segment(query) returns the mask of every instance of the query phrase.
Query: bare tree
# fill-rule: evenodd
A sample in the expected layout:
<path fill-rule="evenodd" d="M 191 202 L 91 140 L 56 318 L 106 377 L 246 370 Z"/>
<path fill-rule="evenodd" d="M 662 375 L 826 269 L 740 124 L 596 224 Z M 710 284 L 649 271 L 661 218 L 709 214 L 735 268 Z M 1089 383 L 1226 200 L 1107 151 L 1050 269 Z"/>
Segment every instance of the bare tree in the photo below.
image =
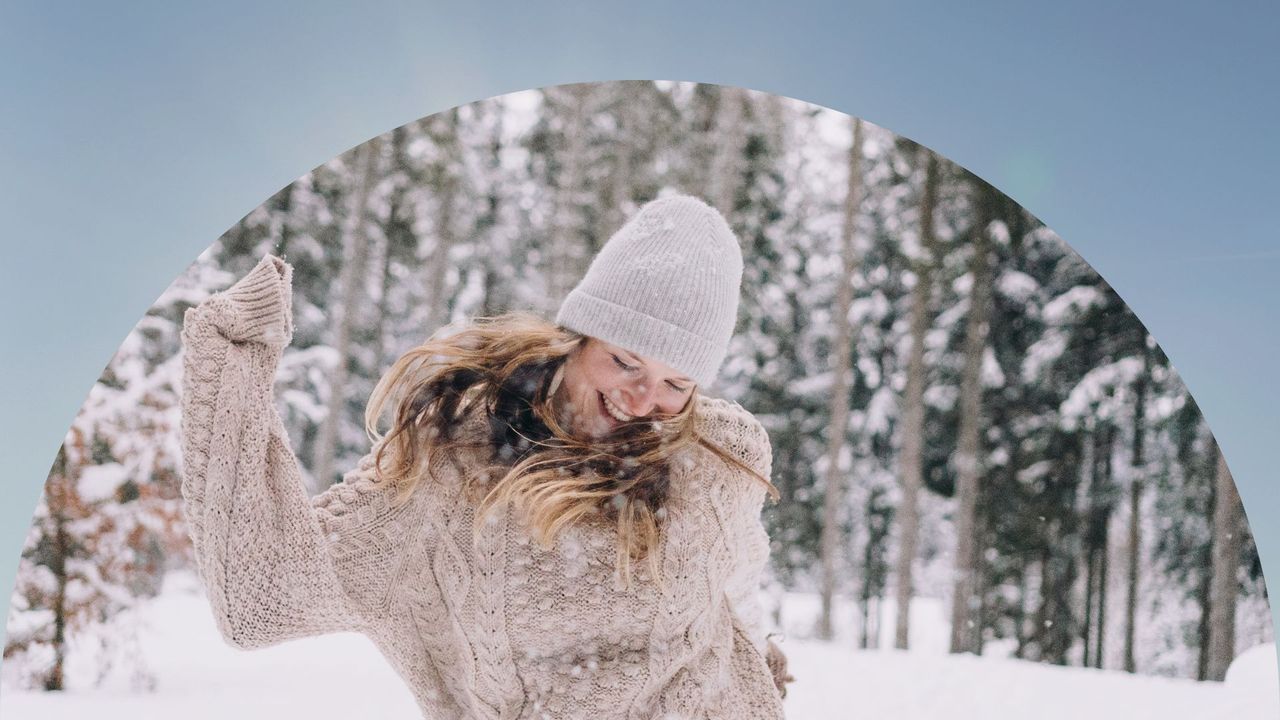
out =
<path fill-rule="evenodd" d="M 987 338 L 990 285 L 988 224 L 992 215 L 991 206 L 995 190 L 975 179 L 978 211 L 970 269 L 971 283 L 970 305 L 966 326 L 960 396 L 960 410 L 956 464 L 956 509 L 955 524 L 957 539 L 951 617 L 950 652 L 977 652 L 980 629 L 975 610 L 978 554 L 977 506 L 980 463 L 979 458 L 982 409 L 981 368 Z"/>
<path fill-rule="evenodd" d="M 746 131 L 745 126 L 744 109 L 747 99 L 743 91 L 737 88 L 725 87 L 719 94 L 719 101 L 715 127 L 717 139 L 708 179 L 708 196 L 712 205 L 728 218 L 734 208 L 734 201 L 740 180 Z"/>
<path fill-rule="evenodd" d="M 1083 623 L 1080 628 L 1084 649 L 1082 665 L 1102 668 L 1107 602 L 1106 596 L 1109 580 L 1109 536 L 1108 529 L 1114 504 L 1114 488 L 1112 480 L 1112 457 L 1116 432 L 1116 427 L 1108 422 L 1086 439 L 1094 448 L 1086 470 L 1088 474 L 1087 487 L 1088 502 L 1084 517 L 1083 558 L 1085 581 L 1085 602 Z"/>
<path fill-rule="evenodd" d="M 1235 616 L 1238 585 L 1237 573 L 1240 565 L 1242 542 L 1240 531 L 1242 516 L 1241 500 L 1225 459 L 1219 447 L 1215 483 L 1209 624 L 1206 680 L 1224 680 L 1227 669 L 1234 657 Z"/>
<path fill-rule="evenodd" d="M 425 263 L 427 293 L 427 307 L 426 332 L 433 332 L 448 321 L 446 299 L 445 279 L 449 264 L 449 252 L 457 240 L 454 224 L 461 182 L 455 169 L 462 161 L 458 135 L 458 109 L 453 109 L 434 118 L 429 130 L 434 140 L 439 156 L 431 172 L 433 184 L 437 190 L 435 196 L 433 244 Z"/>
<path fill-rule="evenodd" d="M 906 385 L 904 389 L 901 452 L 901 472 L 902 494 L 897 514 L 899 531 L 898 554 L 895 571 L 897 612 L 895 631 L 895 648 L 906 649 L 909 644 L 909 615 L 913 586 L 912 569 L 917 553 L 919 529 L 919 496 L 923 481 L 924 393 L 925 388 L 924 339 L 931 322 L 929 310 L 932 292 L 932 278 L 936 252 L 934 220 L 939 180 L 939 164 L 936 154 L 920 147 L 916 153 L 926 156 L 926 176 L 920 207 L 921 255 L 914 264 L 916 278 L 911 315 L 911 349 L 908 357 Z"/>
<path fill-rule="evenodd" d="M 351 333 L 362 298 L 368 255 L 369 238 L 366 225 L 371 188 L 376 181 L 382 142 L 379 137 L 357 148 L 354 155 L 356 184 L 344 230 L 344 258 L 338 281 L 340 300 L 335 305 L 333 346 L 336 352 L 336 362 L 330 373 L 327 412 L 318 432 L 313 457 L 312 494 L 321 492 L 336 479 L 334 464 L 349 375 L 348 367 L 352 352 Z"/>
<path fill-rule="evenodd" d="M 582 250 L 582 219 L 578 216 L 587 164 L 587 142 L 588 108 L 593 90 L 591 85 L 577 84 L 547 90 L 561 96 L 566 106 L 564 121 L 562 158 L 563 168 L 557 180 L 551 217 L 549 248 L 545 270 L 548 281 L 547 310 L 552 314 L 577 281 L 585 268 Z"/>
<path fill-rule="evenodd" d="M 851 368 L 851 332 L 849 316 L 853 293 L 852 280 L 857 264 L 854 241 L 855 227 L 862 194 L 861 164 L 862 122 L 855 118 L 853 122 L 853 136 L 848 159 L 848 187 L 845 199 L 841 240 L 841 275 L 838 282 L 835 310 L 833 320 L 835 325 L 833 372 L 830 401 L 830 424 L 828 428 L 823 519 L 820 544 L 822 578 L 821 591 L 822 608 L 818 631 L 823 640 L 833 636 L 832 607 L 836 581 L 836 560 L 841 554 L 841 545 L 838 525 L 843 498 L 842 487 L 843 481 L 839 460 L 848 426 L 849 414 L 849 393 L 848 378 Z"/>

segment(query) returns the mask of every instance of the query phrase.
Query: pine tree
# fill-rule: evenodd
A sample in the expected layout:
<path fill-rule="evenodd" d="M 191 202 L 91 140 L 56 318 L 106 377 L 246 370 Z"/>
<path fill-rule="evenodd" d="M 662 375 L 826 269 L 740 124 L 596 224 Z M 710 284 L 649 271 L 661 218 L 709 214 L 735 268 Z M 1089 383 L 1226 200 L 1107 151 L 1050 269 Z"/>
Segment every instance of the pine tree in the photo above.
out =
<path fill-rule="evenodd" d="M 70 684 L 64 669 L 74 644 L 77 653 L 95 654 L 104 673 L 113 664 L 124 664 L 135 687 L 148 688 L 154 680 L 143 659 L 132 655 L 133 631 L 126 617 L 140 599 L 158 594 L 164 572 L 190 561 L 180 506 L 178 468 L 180 450 L 177 440 L 179 367 L 176 357 L 178 327 L 174 321 L 192 296 L 191 273 L 175 282 L 125 340 L 89 393 L 54 461 L 19 564 L 4 650 L 6 672 L 16 674 L 20 685 L 62 691 Z"/>

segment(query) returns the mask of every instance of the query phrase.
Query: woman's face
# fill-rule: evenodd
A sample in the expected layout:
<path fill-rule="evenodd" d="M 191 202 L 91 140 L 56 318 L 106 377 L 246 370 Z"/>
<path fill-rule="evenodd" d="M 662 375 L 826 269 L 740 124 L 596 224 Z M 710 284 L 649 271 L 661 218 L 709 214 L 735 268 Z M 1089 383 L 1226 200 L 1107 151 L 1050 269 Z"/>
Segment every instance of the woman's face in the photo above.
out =
<path fill-rule="evenodd" d="M 557 392 L 561 414 L 573 434 L 588 437 L 602 437 L 626 422 L 675 415 L 683 409 L 695 387 L 695 383 L 685 375 L 658 361 L 638 356 L 626 350 L 594 338 L 589 338 L 566 360 L 561 385 Z"/>

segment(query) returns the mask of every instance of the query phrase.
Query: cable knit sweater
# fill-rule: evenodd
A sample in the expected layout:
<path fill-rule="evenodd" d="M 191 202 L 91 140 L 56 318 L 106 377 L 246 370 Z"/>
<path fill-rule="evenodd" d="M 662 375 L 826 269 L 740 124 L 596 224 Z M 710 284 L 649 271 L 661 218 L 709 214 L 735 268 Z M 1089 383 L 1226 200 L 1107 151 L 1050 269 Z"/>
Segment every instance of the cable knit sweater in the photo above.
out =
<path fill-rule="evenodd" d="M 615 572 L 616 529 L 602 520 L 569 527 L 546 549 L 530 538 L 516 512 L 507 507 L 473 532 L 473 505 L 462 490 L 462 481 L 488 469 L 488 458 L 478 450 L 455 450 L 405 502 L 396 502 L 394 490 L 374 478 L 371 452 L 334 487 L 309 501 L 274 402 L 273 381 L 280 355 L 292 336 L 290 265 L 268 255 L 243 279 L 187 312 L 184 328 L 183 497 L 199 569 L 219 629 L 231 644 L 248 649 L 332 631 L 359 631 L 369 636 L 412 690 L 427 719 L 627 718 L 778 719 L 784 712 L 767 664 L 757 592 L 769 545 L 759 518 L 765 492 L 761 484 L 699 447 L 674 460 L 671 493 L 658 549 L 663 583 L 655 583 L 641 561 L 628 589 Z M 766 433 L 748 412 L 724 400 L 701 399 L 695 415 L 703 433 L 767 477 L 772 457 Z M 487 438 L 481 413 L 472 413 L 459 430 Z"/>

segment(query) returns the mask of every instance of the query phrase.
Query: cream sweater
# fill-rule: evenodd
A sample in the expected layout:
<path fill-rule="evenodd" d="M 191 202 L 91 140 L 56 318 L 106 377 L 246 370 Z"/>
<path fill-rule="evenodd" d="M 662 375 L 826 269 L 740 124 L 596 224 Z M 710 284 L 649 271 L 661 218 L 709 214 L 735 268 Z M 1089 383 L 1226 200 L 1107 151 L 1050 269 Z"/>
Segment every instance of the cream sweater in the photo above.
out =
<path fill-rule="evenodd" d="M 395 503 L 393 490 L 374 480 L 370 454 L 339 483 L 309 502 L 273 398 L 273 381 L 280 355 L 292 336 L 290 265 L 268 255 L 243 279 L 187 312 L 184 329 L 183 495 L 198 568 L 220 631 L 231 644 L 248 649 L 331 631 L 360 631 L 372 639 L 413 692 L 425 717 L 434 719 L 621 718 L 778 719 L 784 712 L 767 664 L 757 594 L 769 544 L 759 518 L 765 493 L 758 482 L 699 447 L 677 459 L 659 548 L 663 586 L 646 575 L 646 562 L 636 563 L 631 588 L 623 588 L 614 569 L 615 529 L 602 522 L 585 522 L 564 531 L 547 550 L 532 541 L 510 507 L 473 532 L 473 506 L 461 491 L 461 480 L 487 470 L 488 460 L 481 451 L 455 451 L 405 503 Z M 696 412 L 703 433 L 763 474 L 769 475 L 771 454 L 766 433 L 749 413 L 724 400 L 703 399 Z M 477 412 L 461 431 L 485 433 Z"/>

